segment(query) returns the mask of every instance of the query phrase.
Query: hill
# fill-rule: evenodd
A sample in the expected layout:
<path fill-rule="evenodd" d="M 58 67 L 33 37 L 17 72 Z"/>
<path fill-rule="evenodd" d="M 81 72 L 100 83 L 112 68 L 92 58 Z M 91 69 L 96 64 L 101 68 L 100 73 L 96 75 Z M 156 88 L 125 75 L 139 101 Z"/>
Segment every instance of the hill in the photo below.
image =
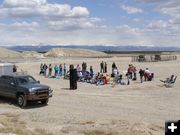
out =
<path fill-rule="evenodd" d="M 50 49 L 46 54 L 45 52 L 44 56 L 49 57 L 63 57 L 61 56 L 70 57 L 103 57 L 107 56 L 107 54 L 102 52 L 89 50 L 85 49 L 81 49 L 77 48 L 73 49 L 75 48 L 54 48 Z"/>
<path fill-rule="evenodd" d="M 7 48 L 0 48 L 0 59 L 5 59 L 18 58 L 22 58 L 22 54 L 18 52 L 6 49 Z"/>

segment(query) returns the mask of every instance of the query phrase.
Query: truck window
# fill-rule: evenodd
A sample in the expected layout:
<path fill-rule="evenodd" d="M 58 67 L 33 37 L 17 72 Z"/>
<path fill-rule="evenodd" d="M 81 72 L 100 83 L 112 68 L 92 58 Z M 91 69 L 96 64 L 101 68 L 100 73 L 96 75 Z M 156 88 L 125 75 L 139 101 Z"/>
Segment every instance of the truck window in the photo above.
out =
<path fill-rule="evenodd" d="M 37 82 L 34 78 L 30 76 L 25 76 L 27 77 L 18 77 L 17 80 L 18 84 L 23 84 L 32 83 L 36 83 Z"/>
<path fill-rule="evenodd" d="M 7 76 L 2 76 L 1 79 L 2 82 L 6 84 L 9 84 L 13 82 L 14 84 L 15 82 L 15 81 L 13 77 Z"/>

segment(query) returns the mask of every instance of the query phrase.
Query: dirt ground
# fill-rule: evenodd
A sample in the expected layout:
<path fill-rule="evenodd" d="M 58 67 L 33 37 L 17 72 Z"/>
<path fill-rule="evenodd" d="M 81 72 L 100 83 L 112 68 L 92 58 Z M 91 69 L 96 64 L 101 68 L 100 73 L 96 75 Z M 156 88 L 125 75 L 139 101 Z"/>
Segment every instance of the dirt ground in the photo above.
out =
<path fill-rule="evenodd" d="M 166 120 L 178 120 L 180 117 L 180 85 L 179 78 L 180 74 L 179 70 L 180 66 L 179 56 L 177 61 L 156 62 L 148 63 L 143 63 L 131 62 L 131 59 L 127 57 L 120 58 L 95 59 L 87 59 L 65 58 L 44 60 L 35 62 L 28 60 L 17 64 L 18 66 L 29 74 L 33 76 L 42 83 L 50 86 L 54 91 L 53 96 L 50 100 L 47 106 L 42 106 L 39 104 L 30 104 L 26 109 L 20 109 L 15 102 L 2 98 L 0 100 L 0 117 L 4 114 L 18 114 L 18 121 L 24 122 L 28 130 L 34 131 L 37 129 L 45 130 L 49 133 L 55 135 L 133 135 L 164 135 L 164 126 Z M 133 82 L 131 81 L 129 86 L 125 85 L 117 85 L 113 87 L 110 85 L 100 86 L 84 83 L 78 83 L 78 90 L 69 90 L 69 81 L 61 78 L 59 79 L 50 79 L 39 75 L 39 69 L 40 63 L 54 64 L 67 63 L 67 65 L 72 64 L 80 64 L 85 60 L 89 66 L 92 65 L 96 73 L 99 71 L 99 65 L 102 60 L 107 62 L 109 73 L 111 69 L 112 62 L 115 61 L 122 75 L 127 70 L 129 62 L 136 66 L 139 71 L 140 68 L 145 69 L 147 66 L 155 75 L 154 81 L 149 82 L 145 82 L 141 84 L 138 76 L 138 80 Z M 177 80 L 173 88 L 165 88 L 159 80 L 169 77 L 172 73 L 178 76 Z M 3 125 L 0 118 L 0 135 L 8 135 L 2 132 Z M 20 133 L 13 133 L 16 135 L 23 135 Z"/>

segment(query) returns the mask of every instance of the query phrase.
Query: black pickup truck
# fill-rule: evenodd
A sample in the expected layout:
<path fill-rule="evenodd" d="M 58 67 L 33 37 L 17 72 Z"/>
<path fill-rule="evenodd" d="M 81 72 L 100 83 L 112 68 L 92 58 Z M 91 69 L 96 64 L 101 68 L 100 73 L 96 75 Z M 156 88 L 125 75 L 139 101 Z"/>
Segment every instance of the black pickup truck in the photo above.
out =
<path fill-rule="evenodd" d="M 42 104 L 47 104 L 49 100 L 50 97 L 52 97 L 52 91 L 50 87 L 45 85 L 40 84 L 40 82 L 35 80 L 32 76 L 26 75 L 20 75 L 15 74 L 11 75 L 4 75 L 0 77 L 0 96 L 10 98 L 16 99 L 19 106 L 23 108 L 24 107 L 27 105 L 27 101 L 41 101 Z"/>

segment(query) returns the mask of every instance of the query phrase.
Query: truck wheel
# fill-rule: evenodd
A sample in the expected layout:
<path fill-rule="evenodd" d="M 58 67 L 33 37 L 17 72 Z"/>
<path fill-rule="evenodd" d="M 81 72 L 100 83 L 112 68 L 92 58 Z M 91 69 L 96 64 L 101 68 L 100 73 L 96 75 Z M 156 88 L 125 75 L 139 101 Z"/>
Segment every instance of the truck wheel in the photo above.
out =
<path fill-rule="evenodd" d="M 18 95 L 17 97 L 17 101 L 18 105 L 22 108 L 26 106 L 27 104 L 27 102 L 24 95 Z"/>
<path fill-rule="evenodd" d="M 49 100 L 50 99 L 44 99 L 46 100 L 41 100 L 41 102 L 42 104 L 47 105 Z"/>

